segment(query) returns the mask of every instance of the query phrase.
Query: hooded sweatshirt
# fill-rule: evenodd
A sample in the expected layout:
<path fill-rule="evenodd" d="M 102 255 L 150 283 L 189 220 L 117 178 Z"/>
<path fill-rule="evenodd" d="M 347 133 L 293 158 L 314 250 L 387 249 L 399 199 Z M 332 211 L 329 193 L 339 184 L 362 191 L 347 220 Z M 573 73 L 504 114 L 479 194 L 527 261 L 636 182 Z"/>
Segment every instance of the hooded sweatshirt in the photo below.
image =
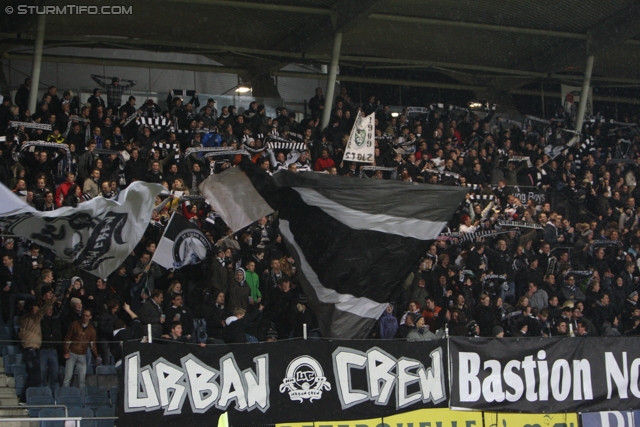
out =
<path fill-rule="evenodd" d="M 232 311 L 238 308 L 242 308 L 246 310 L 249 305 L 249 298 L 251 295 L 251 289 L 245 280 L 246 274 L 244 269 L 236 269 L 236 273 L 241 271 L 242 275 L 242 278 L 240 282 L 237 281 L 234 275 L 234 283 L 230 286 L 228 291 L 226 297 L 227 304 Z"/>

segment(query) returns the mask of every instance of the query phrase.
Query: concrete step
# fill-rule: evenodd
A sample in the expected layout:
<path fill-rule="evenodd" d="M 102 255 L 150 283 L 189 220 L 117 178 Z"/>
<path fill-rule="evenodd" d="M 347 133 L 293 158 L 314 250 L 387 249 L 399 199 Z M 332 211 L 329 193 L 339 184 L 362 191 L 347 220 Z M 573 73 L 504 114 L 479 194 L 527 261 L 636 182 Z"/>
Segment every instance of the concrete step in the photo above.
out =
<path fill-rule="evenodd" d="M 10 397 L 0 398 L 0 407 L 3 406 L 17 406 L 19 401 L 18 397 L 17 397 L 14 392 L 14 397 Z"/>
<path fill-rule="evenodd" d="M 39 427 L 39 422 L 2 422 L 3 427 Z"/>
<path fill-rule="evenodd" d="M 27 417 L 28 415 L 28 410 L 26 409 L 2 409 L 0 406 L 0 418 L 22 417 Z"/>
<path fill-rule="evenodd" d="M 9 377 L 4 374 L 0 374 L 0 388 L 4 388 L 9 387 L 8 384 L 8 379 L 12 377 Z M 15 381 L 14 383 L 14 388 L 15 386 Z"/>
<path fill-rule="evenodd" d="M 12 398 L 16 396 L 16 393 L 15 388 L 10 388 L 4 387 L 6 388 L 0 388 L 0 400 L 2 400 L 5 398 Z"/>
<path fill-rule="evenodd" d="M 10 388 L 14 388 L 15 390 L 15 378 L 13 377 L 9 377 L 7 376 L 5 380 L 6 382 L 6 386 Z"/>

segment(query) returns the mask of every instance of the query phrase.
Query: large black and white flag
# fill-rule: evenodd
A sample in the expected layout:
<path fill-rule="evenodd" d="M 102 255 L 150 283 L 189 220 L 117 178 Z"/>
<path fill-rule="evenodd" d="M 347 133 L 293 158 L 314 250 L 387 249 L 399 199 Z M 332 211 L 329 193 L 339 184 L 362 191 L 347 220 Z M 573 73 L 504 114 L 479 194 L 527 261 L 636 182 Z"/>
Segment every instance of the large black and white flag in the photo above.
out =
<path fill-rule="evenodd" d="M 206 258 L 207 254 L 211 249 L 211 245 L 209 241 L 198 227 L 182 216 L 174 213 L 169 221 L 153 257 L 153 261 L 162 266 L 168 269 L 177 269 L 187 265 L 197 264 Z"/>
<path fill-rule="evenodd" d="M 270 178 L 257 172 L 251 176 L 257 188 L 270 204 L 279 211 L 280 232 L 296 262 L 300 282 L 318 317 L 323 336 L 338 338 L 364 338 L 385 309 L 390 295 L 407 276 L 411 269 L 428 247 L 428 241 L 437 237 L 469 189 L 459 187 L 427 186 L 379 180 L 359 180 L 321 174 L 302 174 L 280 171 L 272 177 L 275 188 L 269 185 Z"/>
<path fill-rule="evenodd" d="M 56 253 L 57 257 L 99 277 L 106 277 L 118 268 L 135 247 L 143 235 L 150 220 L 156 196 L 165 190 L 161 185 L 135 182 L 121 192 L 117 199 L 107 199 L 99 196 L 75 207 L 64 207 L 53 211 L 43 212 L 38 211 L 26 204 L 5 186 L 0 185 L 0 197 L 3 202 L 0 206 L 0 227 L 10 234 L 21 236 L 51 249 Z"/>

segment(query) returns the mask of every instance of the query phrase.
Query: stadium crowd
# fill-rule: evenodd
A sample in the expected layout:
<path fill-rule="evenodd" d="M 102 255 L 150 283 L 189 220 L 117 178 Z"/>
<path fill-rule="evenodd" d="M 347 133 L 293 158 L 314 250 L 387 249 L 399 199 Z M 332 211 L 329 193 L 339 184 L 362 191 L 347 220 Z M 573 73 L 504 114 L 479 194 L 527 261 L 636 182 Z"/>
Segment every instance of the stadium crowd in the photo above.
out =
<path fill-rule="evenodd" d="M 255 102 L 240 110 L 231 104 L 217 110 L 214 98 L 200 104 L 197 92 L 188 100 L 170 94 L 163 109 L 150 99 L 141 103 L 131 95 L 124 104 L 119 79 L 93 76 L 100 85 L 84 105 L 67 90 L 61 97 L 52 85 L 31 113 L 27 108 L 30 79 L 19 88 L 14 100 L 5 97 L 0 108 L 0 131 L 5 140 L 0 147 L 0 181 L 28 204 L 43 212 L 76 205 L 96 197 L 115 198 L 131 181 L 145 181 L 164 184 L 169 194 L 157 198 L 152 221 L 137 248 L 113 275 L 98 279 L 59 261 L 51 251 L 13 235 L 3 237 L 0 306 L 4 323 L 18 322 L 28 368 L 42 376 L 30 375 L 30 384 L 58 384 L 58 362 L 66 360 L 65 385 L 71 380 L 75 366 L 87 366 L 88 349 L 97 363 L 114 363 L 122 357 L 119 341 L 142 338 L 150 324 L 153 338 L 162 342 L 188 342 L 196 344 L 256 342 L 302 337 L 304 323 L 311 337 L 320 337 L 318 323 L 297 281 L 295 263 L 288 253 L 273 218 L 263 218 L 233 236 L 223 220 L 199 197 L 198 185 L 209 175 L 236 165 L 244 154 L 230 153 L 241 149 L 269 175 L 283 168 L 298 173 L 322 172 L 362 179 L 394 179 L 418 184 L 467 185 L 471 191 L 442 234 L 395 293 L 370 338 L 427 340 L 446 335 L 496 337 L 565 336 L 634 336 L 640 334 L 638 295 L 640 240 L 640 213 L 635 202 L 640 190 L 636 183 L 640 170 L 640 137 L 635 116 L 616 123 L 597 115 L 586 119 L 582 138 L 574 138 L 572 112 L 560 105 L 552 120 L 520 123 L 500 117 L 493 108 L 477 111 L 442 105 L 395 114 L 373 96 L 358 106 L 343 87 L 335 100 L 328 128 L 319 127 L 325 100 L 320 87 L 309 101 L 311 115 L 298 123 L 296 114 L 279 107 L 276 118 L 266 116 L 265 107 Z M 151 261 L 168 220 L 173 212 L 198 225 L 215 248 L 215 254 L 200 264 L 169 271 Z M 356 115 L 376 113 L 375 168 L 342 160 Z M 276 150 L 266 144 L 269 139 L 304 143 L 304 149 Z M 228 147 L 230 152 L 212 156 L 185 152 L 197 147 Z M 49 145 L 27 144 L 33 141 L 47 141 Z"/>

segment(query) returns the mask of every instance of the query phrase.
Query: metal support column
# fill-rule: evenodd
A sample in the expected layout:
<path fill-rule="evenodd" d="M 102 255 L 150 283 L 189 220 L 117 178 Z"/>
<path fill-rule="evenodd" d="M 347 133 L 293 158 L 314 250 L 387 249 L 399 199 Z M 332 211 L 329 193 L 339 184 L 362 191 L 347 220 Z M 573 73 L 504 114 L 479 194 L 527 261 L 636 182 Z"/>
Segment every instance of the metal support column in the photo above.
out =
<path fill-rule="evenodd" d="M 342 39 L 342 33 L 338 31 L 335 35 L 334 40 L 331 61 L 329 71 L 328 81 L 321 124 L 321 129 L 326 128 L 329 124 L 335 86 Z"/>
<path fill-rule="evenodd" d="M 575 132 L 581 132 L 585 113 L 590 84 L 591 77 L 594 61 L 594 56 L 588 56 L 584 73 L 583 85 L 582 86 L 579 104 L 578 111 L 576 119 Z"/>
<path fill-rule="evenodd" d="M 45 30 L 46 14 L 39 14 L 38 16 L 35 43 L 32 62 L 31 82 L 28 107 L 31 114 L 35 114 L 36 110 L 41 69 L 43 45 Z"/>

